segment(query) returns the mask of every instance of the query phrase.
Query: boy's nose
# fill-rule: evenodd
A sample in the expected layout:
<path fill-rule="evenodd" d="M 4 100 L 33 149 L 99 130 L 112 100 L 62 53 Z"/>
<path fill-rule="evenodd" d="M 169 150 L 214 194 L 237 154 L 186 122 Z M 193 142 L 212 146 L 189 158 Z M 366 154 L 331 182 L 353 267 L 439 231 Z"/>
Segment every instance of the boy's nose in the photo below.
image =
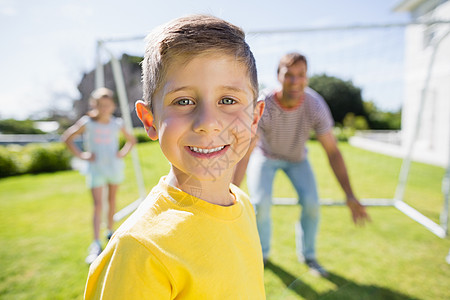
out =
<path fill-rule="evenodd" d="M 221 121 L 218 115 L 217 108 L 206 105 L 201 105 L 198 109 L 193 125 L 193 130 L 198 133 L 205 133 L 220 132 L 221 128 Z"/>

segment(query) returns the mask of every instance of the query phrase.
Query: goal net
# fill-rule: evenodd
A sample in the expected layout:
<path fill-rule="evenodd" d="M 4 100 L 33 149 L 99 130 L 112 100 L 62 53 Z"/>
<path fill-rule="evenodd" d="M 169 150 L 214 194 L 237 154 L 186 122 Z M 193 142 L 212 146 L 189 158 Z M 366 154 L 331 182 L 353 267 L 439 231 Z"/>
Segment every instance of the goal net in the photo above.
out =
<path fill-rule="evenodd" d="M 353 85 L 361 89 L 363 101 L 373 102 L 380 111 L 411 111 L 423 101 L 423 110 L 427 112 L 408 119 L 408 127 L 398 132 L 370 132 L 356 138 L 355 143 L 360 147 L 370 149 L 375 152 L 371 153 L 343 144 L 341 149 L 348 165 L 353 188 L 365 204 L 394 206 L 426 227 L 439 236 L 444 237 L 447 231 L 448 199 L 448 177 L 443 177 L 449 160 L 433 164 L 417 162 L 413 151 L 422 138 L 426 138 L 426 134 L 420 132 L 421 125 L 426 128 L 437 116 L 433 114 L 440 110 L 435 108 L 440 102 L 436 100 L 439 83 L 433 93 L 428 91 L 429 97 L 422 97 L 423 90 L 427 88 L 426 77 L 417 77 L 413 83 L 421 89 L 411 90 L 411 79 L 406 72 L 415 58 L 425 65 L 424 74 L 432 68 L 431 64 L 437 64 L 431 58 L 433 49 L 437 49 L 436 44 L 431 43 L 431 50 L 423 51 L 423 58 L 418 52 L 416 57 L 411 56 L 408 46 L 410 42 L 406 33 L 413 26 L 426 35 L 431 25 L 436 29 L 450 25 L 446 22 L 433 24 L 390 24 L 277 30 L 269 31 L 247 31 L 247 39 L 257 62 L 259 82 L 262 88 L 277 88 L 276 70 L 279 60 L 285 53 L 295 51 L 304 54 L 308 60 L 308 77 L 325 74 L 347 81 L 352 81 Z M 342 194 L 323 155 L 316 153 L 318 148 L 313 145 L 310 149 L 310 155 L 317 177 L 320 195 L 324 203 L 333 204 L 342 204 Z M 99 44 L 99 51 L 108 52 L 107 59 L 124 54 L 142 56 L 144 48 L 143 36 L 120 39 L 103 40 Z M 296 195 L 292 187 L 281 188 L 281 181 L 286 181 L 282 174 L 277 176 L 274 187 L 274 197 L 284 203 L 295 201 Z M 448 132 L 445 140 L 450 144 Z M 430 71 L 430 78 L 437 76 Z M 405 124 L 405 115 L 401 120 Z M 405 131 L 410 132 L 405 137 Z"/>

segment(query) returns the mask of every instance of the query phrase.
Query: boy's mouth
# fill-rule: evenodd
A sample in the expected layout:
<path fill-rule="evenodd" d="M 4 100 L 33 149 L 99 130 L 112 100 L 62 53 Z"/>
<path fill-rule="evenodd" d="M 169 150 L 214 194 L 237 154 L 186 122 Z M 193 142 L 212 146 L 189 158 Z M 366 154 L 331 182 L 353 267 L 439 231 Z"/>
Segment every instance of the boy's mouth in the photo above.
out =
<path fill-rule="evenodd" d="M 189 146 L 189 149 L 194 152 L 196 153 L 209 154 L 217 152 L 222 150 L 226 147 L 224 146 L 226 145 L 214 148 L 201 148 L 193 146 Z"/>
<path fill-rule="evenodd" d="M 222 145 L 224 146 L 220 146 L 212 148 L 204 148 L 193 146 L 189 146 L 185 147 L 189 150 L 190 153 L 196 157 L 203 158 L 211 158 L 220 155 L 226 151 L 229 146 L 230 145 Z"/>

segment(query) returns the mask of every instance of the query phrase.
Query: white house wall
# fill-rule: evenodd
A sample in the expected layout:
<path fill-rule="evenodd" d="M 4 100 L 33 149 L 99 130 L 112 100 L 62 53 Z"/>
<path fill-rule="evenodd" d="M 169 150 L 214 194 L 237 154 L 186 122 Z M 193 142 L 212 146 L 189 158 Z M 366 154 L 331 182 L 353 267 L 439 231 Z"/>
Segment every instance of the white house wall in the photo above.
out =
<path fill-rule="evenodd" d="M 414 152 L 414 157 L 440 165 L 448 165 L 450 146 L 450 34 L 440 43 L 435 59 L 435 63 L 432 68 L 432 73 L 423 109 L 418 138 L 415 143 Z M 426 26 L 422 25 L 410 25 L 406 31 L 405 74 L 405 85 L 402 118 L 402 137 L 404 146 L 408 145 L 411 141 L 418 115 L 419 104 L 421 99 L 433 49 L 429 44 L 427 47 Z M 430 13 L 418 19 L 425 22 L 431 17 L 435 19 L 450 19 L 450 2 L 449 0 Z M 434 39 L 433 43 L 450 30 L 450 24 L 433 26 Z"/>

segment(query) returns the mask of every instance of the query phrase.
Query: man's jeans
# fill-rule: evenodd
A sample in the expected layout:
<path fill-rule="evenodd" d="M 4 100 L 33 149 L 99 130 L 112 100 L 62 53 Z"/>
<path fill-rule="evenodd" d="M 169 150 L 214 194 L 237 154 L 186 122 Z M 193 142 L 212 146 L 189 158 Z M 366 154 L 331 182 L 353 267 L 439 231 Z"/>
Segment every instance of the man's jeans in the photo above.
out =
<path fill-rule="evenodd" d="M 260 149 L 255 148 L 250 159 L 247 170 L 247 182 L 252 204 L 255 208 L 257 224 L 259 234 L 264 258 L 269 258 L 271 235 L 271 217 L 272 189 L 274 177 L 277 170 L 280 169 L 288 176 L 297 192 L 302 210 L 300 221 L 301 226 L 297 226 L 296 235 L 297 254 L 300 259 L 316 259 L 315 245 L 318 228 L 320 207 L 315 178 L 308 160 L 306 159 L 297 163 L 267 158 Z"/>

